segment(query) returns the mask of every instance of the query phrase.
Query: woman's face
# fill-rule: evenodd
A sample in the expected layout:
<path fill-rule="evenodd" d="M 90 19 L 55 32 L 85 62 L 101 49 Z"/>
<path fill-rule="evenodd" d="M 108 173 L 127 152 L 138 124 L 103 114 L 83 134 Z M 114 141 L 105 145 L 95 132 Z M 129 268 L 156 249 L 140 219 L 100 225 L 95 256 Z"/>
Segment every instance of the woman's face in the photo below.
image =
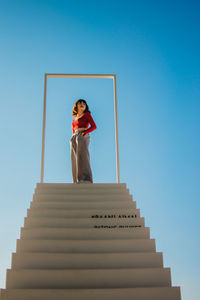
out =
<path fill-rule="evenodd" d="M 83 113 L 84 112 L 86 108 L 86 104 L 82 101 L 80 102 L 78 102 L 77 107 L 78 113 Z"/>

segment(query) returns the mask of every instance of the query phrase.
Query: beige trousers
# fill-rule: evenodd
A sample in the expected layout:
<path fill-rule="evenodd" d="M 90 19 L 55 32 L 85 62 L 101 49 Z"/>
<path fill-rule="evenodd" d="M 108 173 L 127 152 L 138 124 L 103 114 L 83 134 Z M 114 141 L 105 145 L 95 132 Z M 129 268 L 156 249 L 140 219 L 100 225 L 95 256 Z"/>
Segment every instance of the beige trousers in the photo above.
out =
<path fill-rule="evenodd" d="M 92 173 L 90 165 L 89 145 L 90 141 L 90 135 L 86 134 L 83 136 L 81 131 L 74 133 L 70 140 L 71 153 L 71 157 L 72 171 L 73 182 L 76 183 L 87 181 L 93 182 Z"/>

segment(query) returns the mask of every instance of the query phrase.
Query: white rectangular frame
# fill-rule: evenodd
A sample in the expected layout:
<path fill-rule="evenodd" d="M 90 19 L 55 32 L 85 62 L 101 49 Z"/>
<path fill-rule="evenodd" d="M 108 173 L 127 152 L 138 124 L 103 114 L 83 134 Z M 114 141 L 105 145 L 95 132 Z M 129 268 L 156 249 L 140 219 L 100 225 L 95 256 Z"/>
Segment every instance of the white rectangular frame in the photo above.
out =
<path fill-rule="evenodd" d="M 46 121 L 46 108 L 47 88 L 47 79 L 50 78 L 93 78 L 102 79 L 100 78 L 109 79 L 113 79 L 114 95 L 114 100 L 115 120 L 115 135 L 116 155 L 116 171 L 117 183 L 120 183 L 119 162 L 119 151 L 118 132 L 118 128 L 117 107 L 117 98 L 116 79 L 116 75 L 114 74 L 63 74 L 45 73 L 44 82 L 44 93 L 43 114 L 43 119 L 42 140 L 42 146 L 41 167 L 41 183 L 45 182 L 44 181 L 44 163 L 45 145 L 45 141 Z"/>

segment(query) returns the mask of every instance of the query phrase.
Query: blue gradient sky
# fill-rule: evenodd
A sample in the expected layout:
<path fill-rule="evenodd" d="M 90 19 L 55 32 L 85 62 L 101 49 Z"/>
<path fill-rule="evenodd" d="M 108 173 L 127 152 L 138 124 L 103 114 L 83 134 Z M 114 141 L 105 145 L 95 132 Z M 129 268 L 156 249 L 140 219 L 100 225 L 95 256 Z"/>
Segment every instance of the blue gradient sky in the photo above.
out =
<path fill-rule="evenodd" d="M 11 253 L 15 251 L 16 242 L 35 187 L 40 178 L 41 143 L 43 99 L 43 81 L 44 73 L 115 73 L 117 77 L 120 164 L 121 182 L 125 182 L 133 195 L 146 221 L 146 225 L 151 227 L 151 237 L 156 238 L 157 250 L 164 252 L 164 265 L 171 268 L 173 285 L 181 286 L 182 300 L 196 300 L 200 298 L 199 283 L 200 220 L 199 215 L 199 162 L 200 62 L 199 16 L 200 8 L 198 1 L 87 1 L 11 1 L 1 1 L 0 14 L 0 129 L 1 133 L 0 162 L 1 201 L 0 206 L 0 286 L 4 288 L 5 282 L 6 268 L 10 267 Z M 115 162 L 113 92 L 112 80 L 64 79 L 49 79 L 48 86 L 46 162 L 45 167 L 45 180 L 49 182 L 72 182 L 69 155 L 69 140 L 71 133 L 71 112 L 74 101 L 81 97 L 87 100 L 98 128 L 91 136 L 91 158 L 95 182 L 115 182 Z"/>

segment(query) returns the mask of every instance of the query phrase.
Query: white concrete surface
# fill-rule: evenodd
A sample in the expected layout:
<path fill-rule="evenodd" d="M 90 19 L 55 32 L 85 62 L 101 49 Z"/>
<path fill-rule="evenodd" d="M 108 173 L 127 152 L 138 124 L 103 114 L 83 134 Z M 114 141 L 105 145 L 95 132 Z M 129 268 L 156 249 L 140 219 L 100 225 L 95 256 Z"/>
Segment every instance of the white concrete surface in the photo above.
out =
<path fill-rule="evenodd" d="M 12 264 L 11 269 L 7 271 L 6 289 L 2 289 L 0 300 L 103 300 L 180 300 L 180 287 L 172 287 L 170 269 L 163 267 L 163 258 L 162 253 L 156 253 L 155 239 L 150 239 L 150 229 L 145 226 L 144 218 L 140 216 L 140 210 L 136 208 L 136 202 L 132 198 L 125 184 L 38 184 L 25 218 L 20 238 L 17 242 L 17 251 L 12 256 Z"/>
<path fill-rule="evenodd" d="M 102 289 L 12 289 L 2 290 L 2 295 L 1 300 L 69 300 L 105 300 L 154 300 L 181 300 L 179 287 L 153 287 L 149 288 L 145 287 L 146 288 L 122 288 L 108 289 L 110 288 Z"/>
<path fill-rule="evenodd" d="M 55 240 L 19 239 L 17 242 L 17 253 L 24 252 L 54 253 L 122 253 L 126 256 L 126 253 L 145 252 L 155 252 L 155 239 L 122 239 L 112 240 L 114 239 L 106 240 L 61 240 Z"/>

